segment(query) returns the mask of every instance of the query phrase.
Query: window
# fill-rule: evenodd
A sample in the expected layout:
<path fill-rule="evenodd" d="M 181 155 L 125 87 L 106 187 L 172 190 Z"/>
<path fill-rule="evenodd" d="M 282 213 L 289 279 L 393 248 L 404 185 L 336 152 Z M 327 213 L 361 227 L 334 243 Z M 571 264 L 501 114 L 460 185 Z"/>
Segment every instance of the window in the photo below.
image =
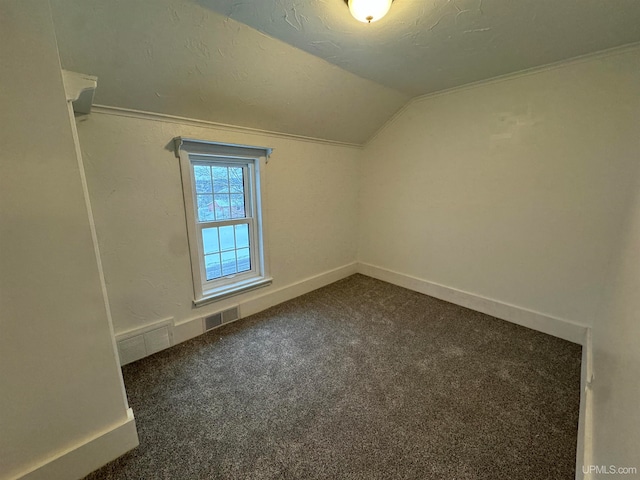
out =
<path fill-rule="evenodd" d="M 272 150 L 264 148 L 225 144 L 180 138 L 175 138 L 176 154 L 180 160 L 194 287 L 195 305 L 198 306 L 225 297 L 268 285 L 272 282 L 266 274 L 260 188 L 261 158 L 267 158 Z"/>

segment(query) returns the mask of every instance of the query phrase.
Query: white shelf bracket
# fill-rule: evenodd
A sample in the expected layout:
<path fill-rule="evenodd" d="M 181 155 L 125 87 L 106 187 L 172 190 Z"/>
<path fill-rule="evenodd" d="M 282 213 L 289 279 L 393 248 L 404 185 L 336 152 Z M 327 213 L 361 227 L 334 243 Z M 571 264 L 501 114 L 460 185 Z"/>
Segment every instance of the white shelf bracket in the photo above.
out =
<path fill-rule="evenodd" d="M 74 113 L 79 114 L 89 114 L 93 103 L 94 92 L 97 87 L 97 77 L 64 70 L 62 70 L 63 79 L 67 102 L 72 102 Z"/>

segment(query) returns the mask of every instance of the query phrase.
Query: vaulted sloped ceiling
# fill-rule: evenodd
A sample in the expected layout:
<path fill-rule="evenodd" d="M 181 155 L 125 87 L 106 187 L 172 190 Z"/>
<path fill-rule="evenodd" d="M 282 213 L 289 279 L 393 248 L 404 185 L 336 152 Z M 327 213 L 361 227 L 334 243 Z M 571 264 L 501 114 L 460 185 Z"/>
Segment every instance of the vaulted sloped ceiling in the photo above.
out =
<path fill-rule="evenodd" d="M 640 41 L 640 0 L 395 0 L 388 17 L 369 25 L 354 21 L 342 0 L 51 0 L 63 67 L 67 69 L 99 76 L 96 103 L 360 144 L 372 136 L 394 112 L 413 97 L 546 64 L 621 45 Z"/>
<path fill-rule="evenodd" d="M 193 2 L 176 0 L 51 0 L 62 65 L 65 69 L 98 76 L 95 103 L 106 105 L 160 113 L 351 143 L 362 144 L 395 112 L 410 99 L 407 95 L 358 76 L 321 59 Z"/>
<path fill-rule="evenodd" d="M 413 96 L 426 94 L 567 59 L 621 45 L 640 41 L 640 0 L 395 0 L 387 16 L 375 23 L 364 24 L 352 19 L 343 0 L 196 0 L 209 8 L 253 27 L 258 30 L 318 56 L 360 76 Z"/>

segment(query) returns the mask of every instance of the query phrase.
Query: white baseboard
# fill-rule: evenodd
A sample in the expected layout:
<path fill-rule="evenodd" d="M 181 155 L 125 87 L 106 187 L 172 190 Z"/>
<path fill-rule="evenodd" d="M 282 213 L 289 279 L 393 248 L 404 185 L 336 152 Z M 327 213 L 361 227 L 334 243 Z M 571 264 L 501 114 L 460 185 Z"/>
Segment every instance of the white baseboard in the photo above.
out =
<path fill-rule="evenodd" d="M 253 294 L 241 300 L 236 304 L 239 308 L 239 319 L 244 318 L 276 305 L 310 292 L 357 273 L 357 264 L 354 262 L 349 264 L 306 278 L 292 284 L 260 294 L 253 292 Z M 175 323 L 173 335 L 175 345 L 204 333 L 202 317 L 198 317 Z M 208 311 L 207 316 L 217 312 Z M 226 303 L 223 309 L 230 308 Z"/>
<path fill-rule="evenodd" d="M 90 473 L 134 448 L 139 444 L 134 418 L 132 410 L 128 408 L 127 419 L 123 422 L 59 454 L 17 478 L 24 480 L 70 480 L 83 478 Z"/>
<path fill-rule="evenodd" d="M 204 331 L 202 317 L 198 317 L 180 321 L 175 324 L 173 334 L 174 344 L 178 344 L 201 335 Z"/>
<path fill-rule="evenodd" d="M 576 464 L 576 480 L 592 480 L 592 473 L 584 473 L 583 467 L 588 467 L 593 465 L 593 393 L 592 388 L 593 372 L 592 345 L 591 330 L 590 327 L 586 332 L 582 350 L 581 387 L 579 419 Z"/>
<path fill-rule="evenodd" d="M 440 299 L 526 327 L 579 344 L 583 344 L 588 327 L 569 321 L 494 300 L 411 276 L 389 270 L 373 265 L 359 262 L 357 268 L 359 273 Z"/>

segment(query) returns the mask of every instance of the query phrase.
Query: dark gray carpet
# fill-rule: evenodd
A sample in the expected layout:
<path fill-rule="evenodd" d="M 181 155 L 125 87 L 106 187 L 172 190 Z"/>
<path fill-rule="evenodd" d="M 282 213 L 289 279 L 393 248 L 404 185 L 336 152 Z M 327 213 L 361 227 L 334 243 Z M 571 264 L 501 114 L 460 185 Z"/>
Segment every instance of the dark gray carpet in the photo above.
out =
<path fill-rule="evenodd" d="M 125 367 L 123 371 L 129 399 L 135 413 L 141 443 L 138 448 L 87 477 L 91 479 L 483 479 L 497 480 L 573 479 L 579 404 L 581 346 L 577 345 L 361 275 L 353 276 Z"/>

